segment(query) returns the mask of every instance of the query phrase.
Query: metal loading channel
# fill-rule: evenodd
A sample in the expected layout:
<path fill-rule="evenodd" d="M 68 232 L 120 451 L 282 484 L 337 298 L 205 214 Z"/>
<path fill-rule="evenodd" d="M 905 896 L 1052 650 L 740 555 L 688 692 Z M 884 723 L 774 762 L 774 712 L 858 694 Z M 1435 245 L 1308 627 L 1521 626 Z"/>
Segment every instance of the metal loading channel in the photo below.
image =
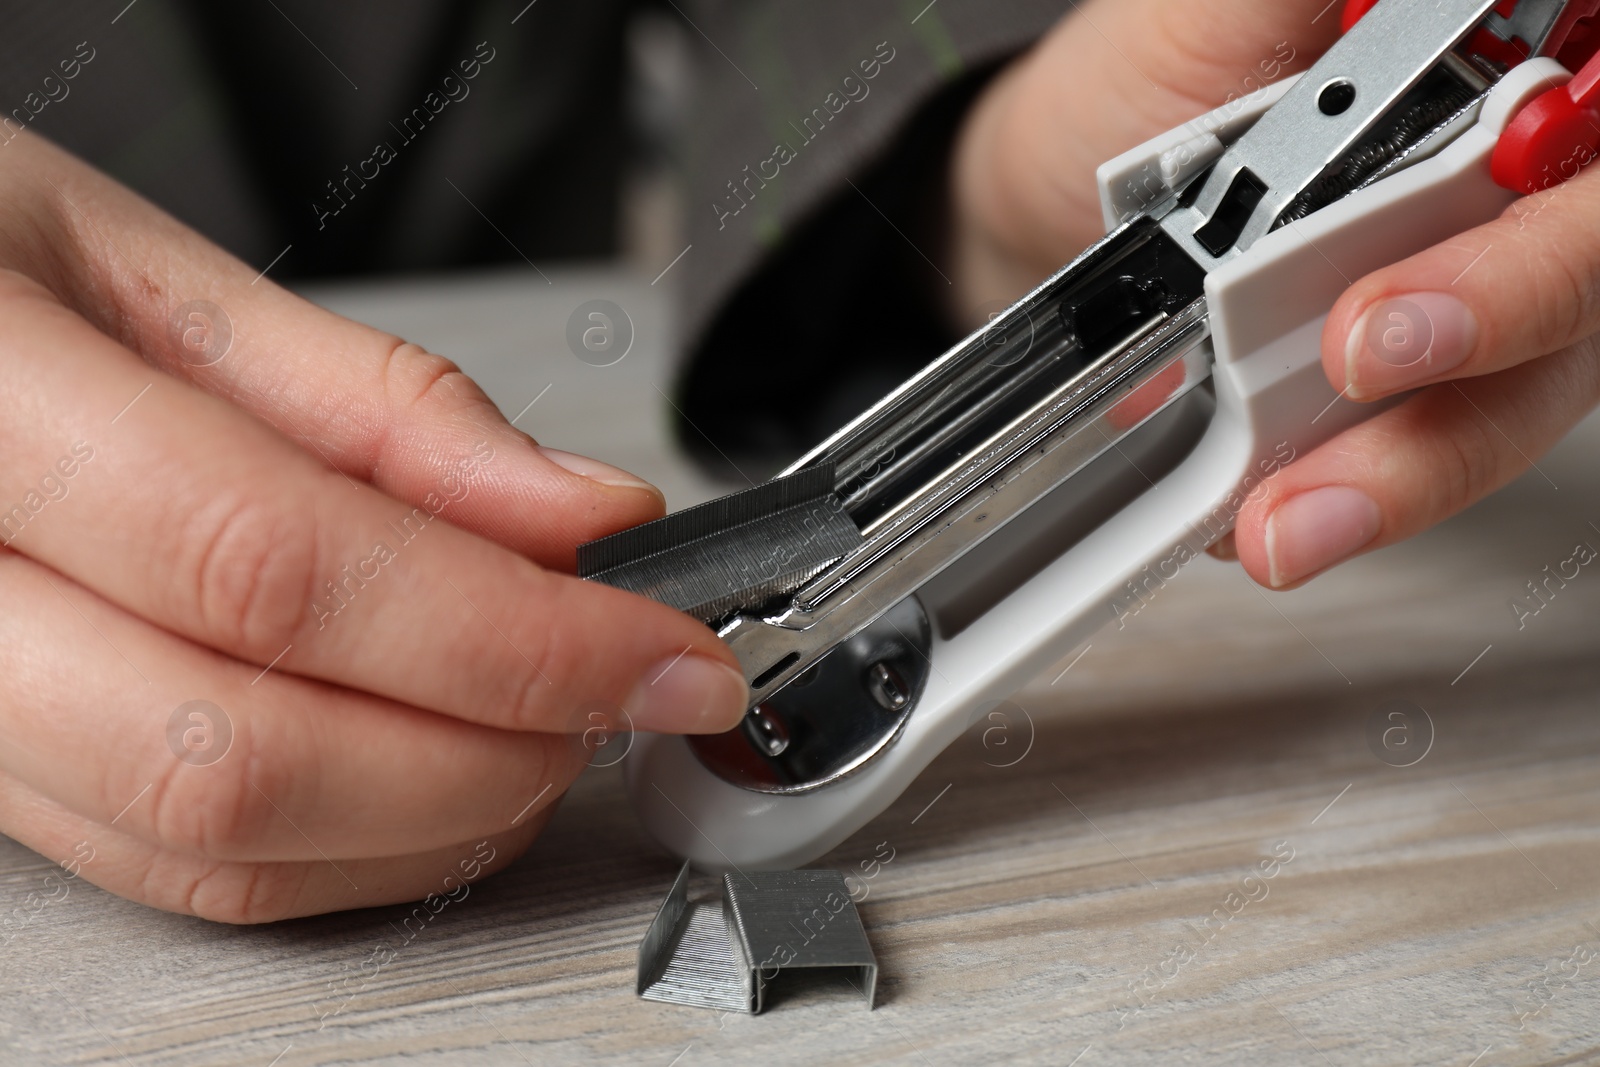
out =
<path fill-rule="evenodd" d="M 1292 223 L 1340 199 L 1378 177 L 1393 173 L 1394 165 L 1452 123 L 1486 96 L 1486 81 L 1452 55 L 1446 55 L 1445 60 L 1405 96 L 1355 146 L 1301 191 L 1273 224 L 1273 230 Z"/>
<path fill-rule="evenodd" d="M 942 530 L 958 519 L 947 514 L 999 494 L 1019 474 L 1052 457 L 1066 461 L 1057 483 L 1110 447 L 1134 426 L 1109 434 L 1084 437 L 1081 448 L 1060 450 L 1124 398 L 1192 351 L 1206 337 L 1203 300 L 1153 329 L 1134 333 L 1134 354 L 1126 360 L 1108 360 L 1071 385 L 1041 400 L 1020 427 L 1008 427 L 962 461 L 959 467 L 915 497 L 894 521 L 875 529 L 859 548 L 819 574 L 796 593 L 797 608 L 810 612 L 931 527 Z M 989 511 L 991 529 L 1025 508 L 1031 501 L 1017 497 Z M 949 546 L 963 551 L 970 543 Z M 1197 382 L 1186 377 L 1186 386 Z"/>
<path fill-rule="evenodd" d="M 836 645 L 880 617 L 884 612 L 1136 429 L 1151 415 L 1189 391 L 1209 374 L 1205 304 L 1200 298 L 1114 356 L 1035 405 L 1034 410 L 963 461 L 959 472 L 922 493 L 889 524 L 873 531 L 856 550 L 832 564 L 794 593 L 789 608 L 767 616 L 736 614 L 718 631 L 752 672 L 760 671 L 768 685 L 752 689 L 753 703 L 765 701 Z M 1115 418 L 1120 404 L 1152 383 L 1170 386 L 1154 409 L 1126 426 Z M 772 675 L 768 668 L 799 650 L 802 656 Z M 1177 379 L 1166 380 L 1165 373 L 1178 366 Z"/>
<path fill-rule="evenodd" d="M 989 372 L 981 333 L 954 364 L 948 380 L 933 378 L 919 390 L 932 396 L 904 398 L 910 413 L 889 418 L 877 433 L 864 426 L 849 432 L 854 439 L 824 454 L 846 472 L 864 455 L 894 455 L 871 482 L 851 490 L 849 480 L 840 484 L 845 506 L 866 536 L 862 546 L 806 584 L 796 597 L 803 611 L 811 609 L 879 556 L 936 519 L 941 511 L 973 492 L 1072 421 L 1092 419 L 1097 403 L 1115 400 L 1116 389 L 1183 345 L 1188 338 L 1204 335 L 1203 270 L 1149 219 L 1123 230 L 1121 239 L 1111 251 L 1089 255 L 1042 299 L 1030 340 L 1031 349 L 1003 379 Z M 910 588 L 886 593 L 882 602 L 891 602 Z"/>
<path fill-rule="evenodd" d="M 898 514 L 959 472 L 965 461 L 1027 420 L 1029 415 L 1122 353 L 1201 296 L 1204 274 L 1200 267 L 1148 218 L 1131 223 L 1118 237 L 1091 250 L 1052 286 L 969 338 L 958 350 L 936 362 L 937 369 L 898 396 L 881 412 L 844 430 L 790 470 L 798 470 L 824 459 L 834 461 L 839 472 L 838 492 L 852 518 L 867 536 L 894 522 Z"/>

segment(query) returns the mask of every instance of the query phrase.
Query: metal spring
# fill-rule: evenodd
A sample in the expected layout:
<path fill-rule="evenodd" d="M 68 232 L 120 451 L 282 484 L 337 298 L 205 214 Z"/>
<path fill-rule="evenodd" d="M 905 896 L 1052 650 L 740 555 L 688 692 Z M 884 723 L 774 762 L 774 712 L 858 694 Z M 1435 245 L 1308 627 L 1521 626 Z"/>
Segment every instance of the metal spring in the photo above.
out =
<path fill-rule="evenodd" d="M 1342 161 L 1337 170 L 1324 173 L 1296 197 L 1274 223 L 1274 229 L 1305 217 L 1353 192 L 1369 177 L 1417 143 L 1465 106 L 1473 97 L 1465 88 L 1453 86 L 1444 93 L 1414 105 L 1405 112 L 1386 136 L 1353 149 Z"/>

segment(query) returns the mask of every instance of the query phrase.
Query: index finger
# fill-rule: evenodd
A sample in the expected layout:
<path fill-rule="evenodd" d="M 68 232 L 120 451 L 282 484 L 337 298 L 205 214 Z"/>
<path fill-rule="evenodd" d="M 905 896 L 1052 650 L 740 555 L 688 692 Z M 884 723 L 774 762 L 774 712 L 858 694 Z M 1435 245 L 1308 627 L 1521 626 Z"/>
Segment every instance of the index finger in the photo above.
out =
<path fill-rule="evenodd" d="M 439 520 L 472 486 L 446 477 L 414 508 L 331 472 L 250 416 L 151 369 L 23 278 L 0 271 L 0 369 L 12 387 L 0 396 L 0 438 L 9 461 L 0 475 L 0 500 L 41 500 L 5 530 L 10 547 L 61 571 L 144 618 L 240 659 L 337 683 L 472 721 L 514 729 L 563 731 L 582 727 L 584 705 L 599 700 L 630 712 L 640 729 L 701 733 L 729 728 L 743 715 L 746 690 L 733 653 L 698 621 L 650 600 L 546 570 L 507 549 Z M 87 455 L 54 473 L 60 441 L 88 444 Z M 56 502 L 47 507 L 25 479 L 44 470 Z M 493 451 L 476 457 L 479 467 L 494 463 Z"/>
<path fill-rule="evenodd" d="M 0 156 L 0 185 L 7 193 L 0 211 L 0 263 L 36 279 L 91 323 L 166 372 L 254 414 L 337 470 L 417 506 L 443 475 L 439 462 L 487 439 L 501 458 L 493 470 L 484 471 L 474 495 L 452 510 L 448 521 L 507 545 L 544 564 L 572 569 L 575 545 L 661 515 L 662 495 L 649 484 L 609 465 L 537 447 L 530 437 L 509 424 L 481 389 L 450 361 L 392 335 L 346 319 L 294 295 L 129 191 L 31 133 L 23 133 Z M 225 329 L 192 352 L 171 317 L 191 304 L 203 306 L 196 330 Z M 46 226 L 47 240 L 29 239 Z"/>

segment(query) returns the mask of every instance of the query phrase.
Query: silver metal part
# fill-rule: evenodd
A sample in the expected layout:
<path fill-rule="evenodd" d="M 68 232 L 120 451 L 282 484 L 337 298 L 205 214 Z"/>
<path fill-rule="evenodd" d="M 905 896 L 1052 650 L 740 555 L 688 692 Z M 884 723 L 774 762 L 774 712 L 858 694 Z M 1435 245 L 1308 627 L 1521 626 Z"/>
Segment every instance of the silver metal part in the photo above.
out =
<path fill-rule="evenodd" d="M 906 596 L 870 625 L 825 651 L 822 658 L 779 692 L 755 705 L 737 728 L 722 734 L 690 736 L 686 741 L 702 763 L 726 780 L 752 790 L 771 793 L 801 793 L 839 779 L 863 764 L 897 736 L 927 681 L 931 669 L 932 631 L 928 616 L 917 596 Z"/>
<path fill-rule="evenodd" d="M 861 535 L 835 496 L 835 472 L 830 464 L 822 464 L 584 544 L 577 550 L 578 576 L 644 595 L 713 624 L 732 610 L 792 592 L 817 572 L 861 544 Z"/>
<path fill-rule="evenodd" d="M 1364 188 L 1408 167 L 1432 157 L 1449 145 L 1461 133 L 1476 123 L 1487 94 L 1486 90 L 1481 92 L 1446 121 L 1430 136 L 1407 149 L 1362 181 L 1358 188 Z"/>
<path fill-rule="evenodd" d="M 1379 3 L 1329 49 L 1316 65 L 1222 156 L 1192 204 L 1170 212 L 1162 226 L 1202 264 L 1233 257 L 1266 234 L 1297 195 L 1342 155 L 1452 48 L 1480 22 L 1496 0 L 1439 0 L 1435 3 Z"/>
<path fill-rule="evenodd" d="M 751 1012 L 754 993 L 749 974 L 736 951 L 719 904 L 689 903 L 686 895 L 690 866 L 685 862 L 646 933 L 639 950 L 636 979 L 636 994 L 645 999 L 723 1010 Z"/>
<path fill-rule="evenodd" d="M 1518 38 L 1528 46 L 1530 55 L 1540 55 L 1568 0 L 1518 0 L 1509 17 L 1503 17 L 1493 11 L 1485 21 L 1485 27 L 1508 43 Z"/>
<path fill-rule="evenodd" d="M 644 999 L 755 1015 L 763 1010 L 769 985 L 783 971 L 827 969 L 840 971 L 873 1007 L 878 966 L 842 873 L 835 870 L 802 870 L 749 874 L 729 873 L 723 877 L 724 899 L 720 904 L 688 902 L 689 863 L 684 864 L 640 945 L 635 992 Z"/>
<path fill-rule="evenodd" d="M 1271 181 L 1260 214 L 1241 220 L 1244 235 L 1269 228 L 1285 205 L 1367 137 L 1384 137 L 1376 173 L 1385 176 L 1440 149 L 1475 120 L 1486 79 L 1449 51 L 1488 10 L 1486 0 L 1381 4 L 1226 152 L 1201 189 L 1159 205 L 1109 236 L 989 326 L 953 349 L 790 468 L 789 476 L 824 462 L 837 466 L 837 495 L 864 535 L 862 544 L 822 570 L 770 613 L 740 612 L 718 629 L 746 667 L 755 709 L 739 732 L 690 742 L 705 763 L 728 781 L 760 791 L 797 792 L 828 783 L 859 766 L 899 732 L 900 720 L 882 718 L 885 694 L 858 713 L 839 713 L 835 693 L 783 688 L 924 585 L 1208 377 L 1210 353 L 1201 279 L 1216 259 L 1194 238 L 1208 197 L 1219 201 L 1232 173 L 1258 169 Z M 832 723 L 837 749 L 822 760 L 801 760 L 791 727 L 795 721 Z M 1355 88 L 1347 109 L 1328 116 L 1317 107 L 1318 87 L 1346 80 Z M 1158 387 L 1164 390 L 1133 425 L 1115 415 L 1126 396 Z M 1419 101 L 1432 102 L 1425 123 L 1399 135 Z M 859 746 L 869 728 L 881 739 L 868 750 Z M 1235 254 L 1251 240 L 1243 235 L 1221 258 Z M 1141 285 L 1153 285 L 1161 296 L 1145 299 Z M 1366 181 L 1342 172 L 1351 188 Z M 909 715 L 914 699 L 895 709 Z"/>
<path fill-rule="evenodd" d="M 849 638 L 1137 427 L 1120 423 L 1112 411 L 1128 396 L 1167 371 L 1171 385 L 1157 411 L 1209 376 L 1209 353 L 1203 301 L 1195 301 L 1138 337 L 1131 345 L 1039 399 L 1014 425 L 960 458 L 954 470 L 907 496 L 905 505 L 869 527 L 863 545 L 801 587 L 787 607 L 770 617 L 737 614 L 718 631 L 753 675 L 752 704 L 765 702 L 839 643 Z M 945 386 L 931 375 L 913 380 L 908 402 L 924 391 L 938 394 Z M 859 421 L 822 446 L 823 450 L 847 444 L 850 435 L 861 428 Z M 976 353 L 963 347 L 944 357 L 970 358 Z M 1182 363 L 1181 375 L 1172 380 L 1168 367 Z"/>

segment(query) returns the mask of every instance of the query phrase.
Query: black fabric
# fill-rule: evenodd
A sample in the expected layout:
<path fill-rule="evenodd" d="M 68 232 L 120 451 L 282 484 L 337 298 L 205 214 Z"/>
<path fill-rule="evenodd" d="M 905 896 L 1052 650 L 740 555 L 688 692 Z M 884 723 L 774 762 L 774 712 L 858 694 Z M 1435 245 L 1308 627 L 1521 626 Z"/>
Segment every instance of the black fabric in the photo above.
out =
<path fill-rule="evenodd" d="M 272 268 L 276 280 L 423 271 L 479 264 L 605 257 L 618 249 L 619 188 L 630 137 L 624 109 L 624 27 L 641 0 L 520 0 L 251 0 L 239 3 L 187 0 L 55 0 L 6 12 L 0 27 L 0 110 L 16 110 L 82 41 L 96 55 L 66 87 L 68 94 L 25 123 L 134 189 L 253 265 Z M 369 182 L 350 176 L 383 142 L 395 155 Z M 476 78 L 463 79 L 461 63 L 479 63 Z M 427 104 L 430 92 L 448 102 L 435 113 Z M 447 76 L 455 78 L 455 101 L 441 88 Z M 343 207 L 328 183 L 347 189 Z M 405 121 L 420 108 L 428 120 Z M 321 218 L 317 204 L 339 210 Z"/>
<path fill-rule="evenodd" d="M 702 337 L 679 385 L 681 417 L 676 423 L 680 443 L 703 465 L 731 477 L 766 478 L 864 410 L 957 340 L 942 302 L 949 286 L 944 233 L 950 152 L 961 118 L 992 72 L 986 68 L 959 79 L 923 106 L 862 174 L 827 198 L 768 259 L 767 264 L 729 295 L 725 308 Z"/>
<path fill-rule="evenodd" d="M 617 249 L 619 179 L 627 143 L 622 104 L 622 28 L 632 3 L 614 0 L 535 4 L 510 28 L 507 4 L 387 0 L 341 0 L 335 12 L 325 4 L 276 2 L 292 12 L 294 25 L 267 4 L 219 4 L 211 0 L 183 0 L 182 6 L 203 41 L 232 129 L 252 131 L 241 143 L 258 196 L 283 244 L 296 246 L 279 273 L 293 277 L 412 271 L 488 263 L 604 256 Z M 361 117 L 358 123 L 336 114 L 311 123 L 283 122 L 284 114 L 316 116 L 346 92 L 323 71 L 308 79 L 315 56 L 287 68 L 281 57 L 309 48 L 296 26 L 314 40 L 348 38 L 364 72 L 348 76 L 366 83 L 338 107 Z M 410 118 L 432 93 L 451 100 L 440 84 L 450 75 L 467 91 L 426 123 Z M 372 156 L 376 141 L 392 146 L 395 156 L 371 182 L 349 181 L 351 169 Z M 477 77 L 465 79 L 462 64 L 479 64 Z M 449 226 L 429 225 L 433 212 L 443 212 Z M 322 217 L 313 204 L 339 213 Z M 229 46 L 254 41 L 250 50 Z"/>

